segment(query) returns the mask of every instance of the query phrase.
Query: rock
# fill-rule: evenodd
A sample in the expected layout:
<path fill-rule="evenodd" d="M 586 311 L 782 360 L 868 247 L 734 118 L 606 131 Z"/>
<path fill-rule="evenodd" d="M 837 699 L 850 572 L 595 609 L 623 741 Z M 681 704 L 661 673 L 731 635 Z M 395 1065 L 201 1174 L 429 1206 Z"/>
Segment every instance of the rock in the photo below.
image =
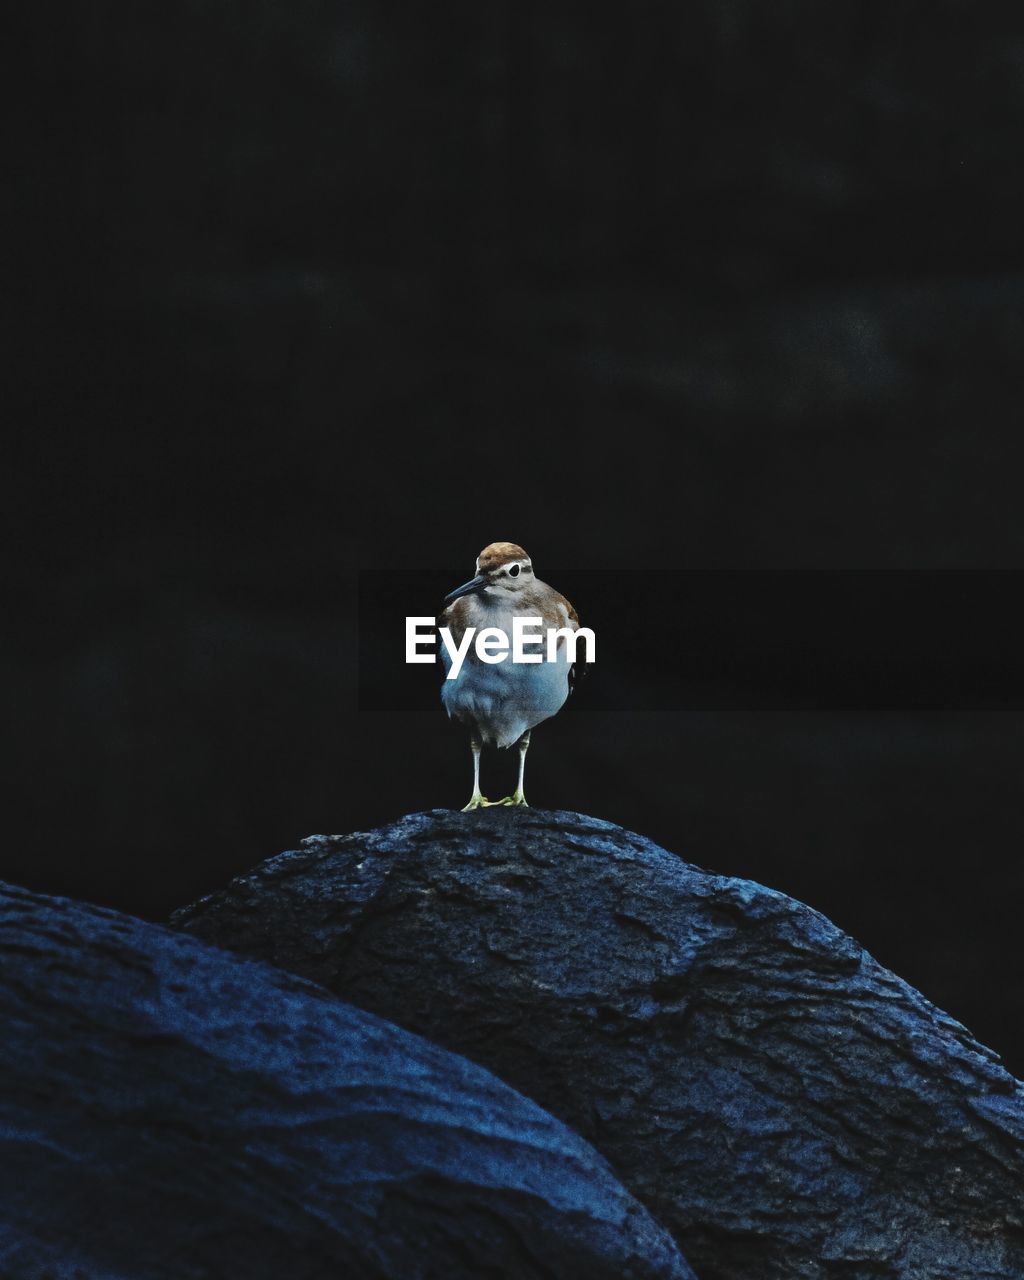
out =
<path fill-rule="evenodd" d="M 349 1277 L 404 1280 L 497 1277 L 693 1280 L 671 1239 L 618 1184 L 603 1161 L 577 1136 L 479 1067 L 287 975 L 207 947 L 187 936 L 108 911 L 0 885 L 0 1275 L 16 1280 L 283 1280 Z"/>
<path fill-rule="evenodd" d="M 622 1181 L 670 1227 L 702 1280 L 818 1279 L 1017 1280 L 1024 1274 L 1024 1090 L 966 1030 L 882 966 L 818 912 L 758 884 L 707 874 L 634 833 L 576 813 L 501 810 L 464 814 L 441 811 L 412 815 L 379 830 L 342 837 L 314 837 L 177 915 L 175 923 L 205 940 L 271 961 L 483 1064 L 572 1126 L 607 1156 Z"/>

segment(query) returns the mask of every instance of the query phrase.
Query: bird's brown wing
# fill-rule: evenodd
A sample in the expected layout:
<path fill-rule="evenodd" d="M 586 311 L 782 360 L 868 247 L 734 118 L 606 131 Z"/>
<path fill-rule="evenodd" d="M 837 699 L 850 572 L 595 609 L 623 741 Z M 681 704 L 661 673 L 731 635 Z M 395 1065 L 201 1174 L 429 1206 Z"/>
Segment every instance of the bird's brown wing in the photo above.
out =
<path fill-rule="evenodd" d="M 436 627 L 445 626 L 450 630 L 454 642 L 457 646 L 461 644 L 463 636 L 470 623 L 468 597 L 462 597 L 455 600 L 443 610 L 437 619 Z"/>
<path fill-rule="evenodd" d="M 589 666 L 584 659 L 579 658 L 570 667 L 568 675 L 569 691 L 570 697 L 578 683 L 587 672 Z M 580 624 L 579 616 L 575 608 L 568 599 L 560 595 L 560 599 L 566 608 L 570 619 L 574 625 L 578 628 Z"/>

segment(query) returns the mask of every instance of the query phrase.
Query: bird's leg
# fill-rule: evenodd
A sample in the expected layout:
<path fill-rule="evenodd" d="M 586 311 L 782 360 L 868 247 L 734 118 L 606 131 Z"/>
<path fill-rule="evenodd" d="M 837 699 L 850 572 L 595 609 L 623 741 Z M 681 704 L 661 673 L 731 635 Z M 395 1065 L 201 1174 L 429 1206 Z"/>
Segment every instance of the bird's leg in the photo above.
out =
<path fill-rule="evenodd" d="M 481 792 L 479 783 L 480 767 L 480 761 L 482 746 L 481 739 L 474 733 L 470 741 L 470 745 L 473 756 L 474 774 L 473 793 L 469 802 L 461 811 L 466 812 L 474 810 L 479 807 L 489 806 L 491 802 L 486 799 Z"/>
<path fill-rule="evenodd" d="M 524 792 L 524 777 L 526 756 L 530 742 L 530 732 L 529 728 L 522 736 L 518 742 L 519 756 L 519 769 L 517 787 L 514 794 L 494 803 L 503 805 L 528 807 Z"/>
<path fill-rule="evenodd" d="M 524 790 L 524 779 L 526 755 L 530 744 L 531 732 L 528 728 L 518 742 L 519 754 L 519 766 L 517 787 L 512 797 L 512 804 L 519 806 L 527 806 Z"/>

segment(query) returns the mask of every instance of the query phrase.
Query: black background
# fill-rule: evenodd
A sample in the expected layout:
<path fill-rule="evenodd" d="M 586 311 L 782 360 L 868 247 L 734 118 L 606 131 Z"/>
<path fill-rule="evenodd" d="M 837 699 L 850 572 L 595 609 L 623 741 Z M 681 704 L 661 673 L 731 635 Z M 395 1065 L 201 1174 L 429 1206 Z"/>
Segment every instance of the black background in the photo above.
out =
<path fill-rule="evenodd" d="M 427 6 L 182 0 L 165 8 L 103 0 L 87 6 L 20 5 L 14 19 L 22 72 L 5 182 L 6 234 L 5 696 L 10 745 L 4 877 L 156 916 L 312 832 L 361 829 L 418 808 L 465 802 L 469 753 L 436 704 L 436 670 L 385 667 L 395 618 L 432 612 L 489 540 L 515 539 L 599 632 L 599 662 L 565 712 L 536 734 L 527 781 L 532 803 L 616 819 L 713 870 L 751 876 L 816 905 L 1023 1071 L 1021 710 L 1014 604 L 1020 568 L 1024 269 L 1024 19 L 1008 5 L 722 0 L 622 7 L 521 3 Z M 485 759 L 487 790 L 506 790 L 514 760 Z M 656 653 L 635 640 L 656 616 L 673 621 Z"/>

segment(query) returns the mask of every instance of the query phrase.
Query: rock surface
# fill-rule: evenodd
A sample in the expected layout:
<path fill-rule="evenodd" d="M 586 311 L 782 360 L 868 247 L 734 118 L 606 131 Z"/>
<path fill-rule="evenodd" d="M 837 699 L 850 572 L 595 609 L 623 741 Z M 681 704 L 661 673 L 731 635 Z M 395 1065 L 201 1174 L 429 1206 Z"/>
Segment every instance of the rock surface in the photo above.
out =
<path fill-rule="evenodd" d="M 603 1162 L 580 1138 L 477 1066 L 333 998 L 296 978 L 225 954 L 178 933 L 96 908 L 0 886 L 0 1275 L 11 1280 L 283 1280 L 364 1277 L 416 1280 L 480 1277 L 693 1280 L 671 1239 L 617 1183 Z"/>
<path fill-rule="evenodd" d="M 672 1229 L 702 1280 L 834 1278 L 846 1280 L 1018 1280 L 1024 1273 L 1024 1089 L 964 1030 L 812 909 L 757 884 L 707 874 L 635 834 L 568 812 L 490 810 L 467 815 L 445 811 L 415 814 L 368 834 L 312 838 L 175 916 L 178 925 L 211 942 L 272 961 L 485 1065 L 571 1125 L 607 1156 L 623 1181 Z"/>

